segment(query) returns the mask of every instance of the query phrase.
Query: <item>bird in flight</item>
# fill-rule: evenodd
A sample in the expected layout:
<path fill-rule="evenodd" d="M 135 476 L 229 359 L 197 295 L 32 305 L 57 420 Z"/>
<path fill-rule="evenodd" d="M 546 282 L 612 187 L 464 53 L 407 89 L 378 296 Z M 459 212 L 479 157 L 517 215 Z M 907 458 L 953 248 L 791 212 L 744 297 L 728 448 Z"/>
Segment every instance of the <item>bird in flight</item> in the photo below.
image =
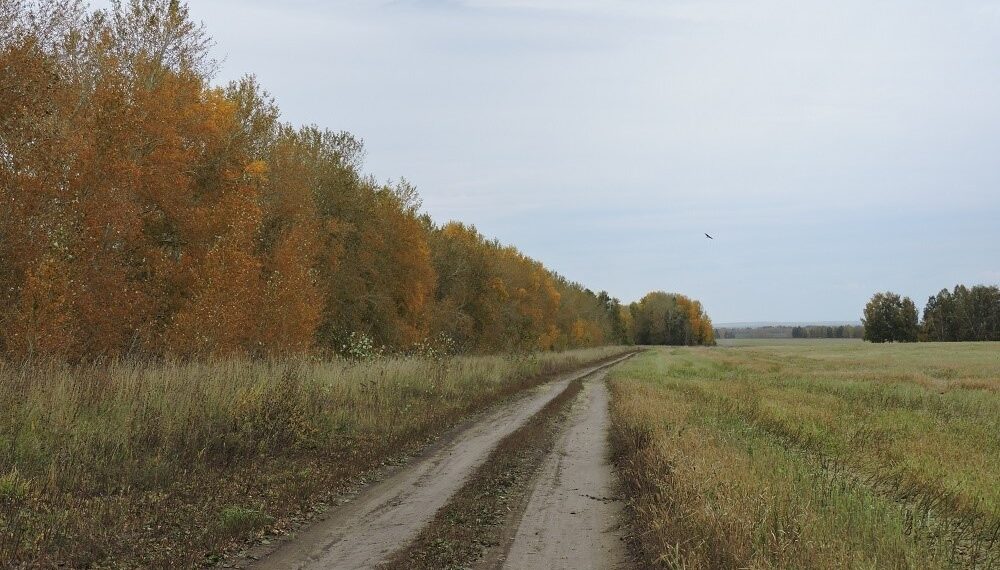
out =
<path fill-rule="evenodd" d="M 710 235 L 707 233 L 704 234 L 706 238 L 714 240 L 714 238 Z"/>

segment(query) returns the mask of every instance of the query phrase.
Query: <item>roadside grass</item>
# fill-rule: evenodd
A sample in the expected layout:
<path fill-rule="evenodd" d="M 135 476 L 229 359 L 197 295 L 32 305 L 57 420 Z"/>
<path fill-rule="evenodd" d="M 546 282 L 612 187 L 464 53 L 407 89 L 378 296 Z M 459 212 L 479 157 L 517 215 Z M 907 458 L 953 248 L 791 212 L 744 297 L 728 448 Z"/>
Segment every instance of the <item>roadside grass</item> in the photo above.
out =
<path fill-rule="evenodd" d="M 557 374 L 624 353 L 626 347 L 607 347 L 538 355 L 462 357 L 443 360 L 409 358 L 358 363 L 306 360 L 161 363 L 114 362 L 74 366 L 54 362 L 0 363 L 0 560 L 7 564 L 35 567 L 189 567 L 212 563 L 249 540 L 287 528 L 291 520 L 308 517 L 312 508 L 386 461 L 414 450 L 464 417 Z"/>
<path fill-rule="evenodd" d="M 645 565 L 670 568 L 819 568 L 996 567 L 1000 562 L 1000 346 L 996 343 L 873 346 L 859 343 L 791 342 L 708 349 L 661 349 L 642 354 L 611 372 L 613 444 L 634 519 L 634 546 Z"/>

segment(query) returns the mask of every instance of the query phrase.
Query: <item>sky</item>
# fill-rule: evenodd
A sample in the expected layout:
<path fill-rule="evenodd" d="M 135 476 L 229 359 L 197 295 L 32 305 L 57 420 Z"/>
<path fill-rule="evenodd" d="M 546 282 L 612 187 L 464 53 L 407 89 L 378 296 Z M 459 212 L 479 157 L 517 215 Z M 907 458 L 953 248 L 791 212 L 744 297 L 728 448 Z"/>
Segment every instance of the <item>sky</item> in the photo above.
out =
<path fill-rule="evenodd" d="M 275 98 L 286 121 L 348 131 L 366 141 L 365 170 L 383 181 L 404 177 L 418 187 L 426 211 L 439 223 L 456 218 L 516 247 L 566 277 L 629 302 L 652 290 L 680 292 L 701 300 L 714 321 L 857 321 L 869 296 L 887 289 L 911 296 L 919 306 L 944 286 L 1000 283 L 1000 2 L 971 0 L 394 0 L 191 0 L 190 11 L 214 39 L 220 84 L 252 72 Z"/>

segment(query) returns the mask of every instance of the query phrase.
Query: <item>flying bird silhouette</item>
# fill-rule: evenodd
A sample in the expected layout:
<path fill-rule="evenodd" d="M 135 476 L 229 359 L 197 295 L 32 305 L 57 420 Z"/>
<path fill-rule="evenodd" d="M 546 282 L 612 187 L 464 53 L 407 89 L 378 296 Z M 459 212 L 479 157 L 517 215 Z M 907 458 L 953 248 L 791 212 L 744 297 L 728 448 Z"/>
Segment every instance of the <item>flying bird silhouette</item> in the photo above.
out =
<path fill-rule="evenodd" d="M 710 235 L 707 233 L 704 234 L 706 238 L 714 240 L 714 238 Z"/>

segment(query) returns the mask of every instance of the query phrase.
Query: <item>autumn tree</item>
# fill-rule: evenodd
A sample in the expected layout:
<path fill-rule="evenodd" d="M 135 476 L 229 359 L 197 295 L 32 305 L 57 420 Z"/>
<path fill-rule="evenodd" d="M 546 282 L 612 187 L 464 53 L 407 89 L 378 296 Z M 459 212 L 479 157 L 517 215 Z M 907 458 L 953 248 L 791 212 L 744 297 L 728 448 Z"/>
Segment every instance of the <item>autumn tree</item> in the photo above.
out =
<path fill-rule="evenodd" d="M 711 322 L 700 303 L 681 295 L 656 291 L 646 295 L 639 302 L 631 304 L 630 309 L 634 323 L 634 339 L 637 344 L 666 345 L 715 345 L 715 337 Z"/>
<path fill-rule="evenodd" d="M 102 18 L 87 19 L 78 3 L 41 2 L 21 7 L 5 31 L 0 70 L 3 97 L 0 142 L 0 199 L 8 208 L 0 227 L 7 311 L 0 318 L 8 350 L 16 354 L 35 351 L 41 344 L 23 342 L 27 338 L 62 338 L 58 352 L 69 356 L 120 352 L 138 344 L 153 315 L 153 303 L 141 282 L 144 271 L 142 253 L 136 246 L 142 232 L 141 206 L 134 198 L 135 175 L 129 142 L 135 137 L 127 116 L 130 105 L 127 90 L 130 79 L 124 64 L 112 56 L 113 30 Z M 39 320 L 37 315 L 59 315 Z"/>

